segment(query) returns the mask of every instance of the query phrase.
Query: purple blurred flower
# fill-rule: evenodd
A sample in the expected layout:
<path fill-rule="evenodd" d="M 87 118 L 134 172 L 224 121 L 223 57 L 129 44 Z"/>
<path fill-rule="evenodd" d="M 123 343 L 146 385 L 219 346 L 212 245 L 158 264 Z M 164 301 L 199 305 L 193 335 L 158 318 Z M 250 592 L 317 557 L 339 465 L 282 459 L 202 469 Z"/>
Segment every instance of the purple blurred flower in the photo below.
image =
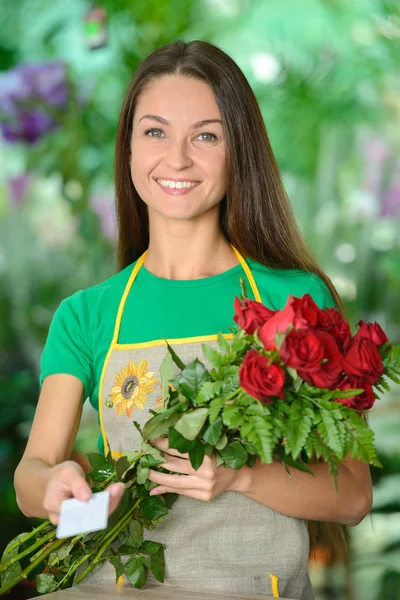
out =
<path fill-rule="evenodd" d="M 90 205 L 97 214 L 100 220 L 101 228 L 106 237 L 114 241 L 115 241 L 116 237 L 116 221 L 113 202 L 105 196 L 99 195 L 93 195 L 90 200 Z"/>
<path fill-rule="evenodd" d="M 15 207 L 19 207 L 23 202 L 27 190 L 31 184 L 34 176 L 30 173 L 26 173 L 26 174 L 8 179 L 11 201 Z"/>
<path fill-rule="evenodd" d="M 1 119 L 0 124 L 5 140 L 12 142 L 20 140 L 32 144 L 52 129 L 58 127 L 58 122 L 53 113 L 65 110 L 68 100 L 67 72 L 65 63 L 58 61 L 52 63 L 34 64 L 21 64 L 11 70 L 0 74 L 0 105 Z"/>

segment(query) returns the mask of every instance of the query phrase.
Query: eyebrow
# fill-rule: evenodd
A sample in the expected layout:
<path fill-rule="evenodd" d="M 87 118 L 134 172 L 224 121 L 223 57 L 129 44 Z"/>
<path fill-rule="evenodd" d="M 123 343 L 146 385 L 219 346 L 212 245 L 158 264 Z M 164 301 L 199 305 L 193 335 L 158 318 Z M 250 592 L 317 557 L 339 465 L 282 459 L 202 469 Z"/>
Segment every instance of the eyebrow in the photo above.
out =
<path fill-rule="evenodd" d="M 147 115 L 143 115 L 139 120 L 138 123 L 145 118 L 156 121 L 165 125 L 170 125 L 169 121 L 161 116 L 149 114 L 145 114 Z M 207 125 L 213 123 L 220 123 L 222 126 L 222 121 L 219 119 L 205 119 L 207 120 L 202 120 L 194 123 L 192 126 L 193 129 Z"/>

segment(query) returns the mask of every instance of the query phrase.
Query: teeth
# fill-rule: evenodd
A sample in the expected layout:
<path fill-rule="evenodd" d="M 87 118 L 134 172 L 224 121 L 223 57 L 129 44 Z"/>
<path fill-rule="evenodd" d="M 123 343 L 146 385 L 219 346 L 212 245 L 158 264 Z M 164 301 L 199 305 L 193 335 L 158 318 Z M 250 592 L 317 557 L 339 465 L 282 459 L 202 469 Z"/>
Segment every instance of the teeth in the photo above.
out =
<path fill-rule="evenodd" d="M 195 187 L 199 184 L 195 182 L 173 182 L 175 181 L 157 179 L 156 181 L 158 182 L 165 187 L 167 187 L 173 189 L 177 188 L 178 189 L 191 187 Z"/>

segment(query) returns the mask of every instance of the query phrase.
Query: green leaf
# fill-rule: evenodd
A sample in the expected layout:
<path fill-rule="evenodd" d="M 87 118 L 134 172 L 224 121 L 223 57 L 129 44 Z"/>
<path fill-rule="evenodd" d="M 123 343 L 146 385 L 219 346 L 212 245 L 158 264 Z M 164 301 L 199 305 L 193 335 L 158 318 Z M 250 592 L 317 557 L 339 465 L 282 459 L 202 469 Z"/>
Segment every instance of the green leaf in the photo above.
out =
<path fill-rule="evenodd" d="M 148 540 L 145 540 L 139 549 L 141 552 L 146 553 L 150 555 L 154 554 L 160 550 L 163 546 L 162 544 Z"/>
<path fill-rule="evenodd" d="M 228 440 L 227 435 L 224 433 L 217 442 L 216 441 L 215 447 L 217 450 L 221 450 L 227 446 Z"/>
<path fill-rule="evenodd" d="M 140 464 L 142 468 L 158 466 L 158 465 L 163 463 L 166 460 L 163 458 L 158 458 L 150 454 L 145 454 L 140 460 Z"/>
<path fill-rule="evenodd" d="M 165 338 L 164 339 L 165 343 L 166 341 L 167 348 L 173 360 L 178 367 L 182 370 L 185 368 L 185 364 L 183 362 L 178 356 L 171 346 L 169 344 Z"/>
<path fill-rule="evenodd" d="M 137 483 L 140 484 L 144 484 L 147 479 L 148 479 L 149 471 L 149 467 L 145 467 L 143 468 L 140 461 L 137 468 Z"/>
<path fill-rule="evenodd" d="M 248 458 L 246 462 L 246 465 L 251 468 L 252 467 L 253 467 L 257 459 L 257 455 L 251 454 L 250 455 L 249 453 Z"/>
<path fill-rule="evenodd" d="M 330 412 L 322 408 L 320 411 L 322 422 L 318 427 L 318 431 L 322 434 L 324 440 L 331 450 L 337 454 L 339 458 L 343 458 L 343 450 L 344 450 L 340 441 L 338 430 L 334 419 L 331 415 Z"/>
<path fill-rule="evenodd" d="M 88 453 L 86 455 L 89 460 L 90 463 L 93 471 L 98 471 L 103 469 L 105 470 L 109 469 L 110 466 L 107 460 L 107 458 L 102 455 L 98 453 Z"/>
<path fill-rule="evenodd" d="M 224 405 L 225 399 L 224 397 L 217 397 L 210 402 L 209 407 L 209 417 L 210 423 L 211 423 L 216 420 L 222 409 Z"/>
<path fill-rule="evenodd" d="M 202 351 L 204 356 L 211 366 L 219 368 L 222 364 L 223 358 L 221 354 L 214 348 L 211 346 L 207 344 L 202 344 Z"/>
<path fill-rule="evenodd" d="M 180 413 L 184 411 L 187 405 L 184 401 L 168 409 L 161 412 L 147 421 L 143 429 L 143 437 L 147 440 L 163 436 L 168 431 L 169 427 L 174 426 L 176 422 L 180 419 Z"/>
<path fill-rule="evenodd" d="M 170 388 L 169 387 L 169 382 L 174 376 L 173 360 L 171 355 L 168 351 L 162 361 L 159 369 L 161 382 L 163 403 L 165 403 L 169 395 Z"/>
<path fill-rule="evenodd" d="M 175 429 L 181 433 L 185 437 L 190 440 L 194 440 L 197 436 L 202 428 L 208 416 L 208 408 L 199 408 L 192 411 L 186 413 L 177 421 L 175 425 Z"/>
<path fill-rule="evenodd" d="M 168 509 L 164 503 L 159 497 L 155 496 L 146 496 L 142 501 L 140 505 L 140 514 L 144 517 L 150 521 L 156 520 L 163 516 L 168 514 Z"/>
<path fill-rule="evenodd" d="M 147 568 L 139 558 L 133 555 L 126 563 L 124 567 L 124 571 L 131 584 L 136 588 L 141 588 L 146 583 L 147 579 Z"/>
<path fill-rule="evenodd" d="M 204 446 L 201 442 L 198 442 L 196 446 L 189 452 L 190 461 L 193 468 L 193 469 L 198 470 L 202 464 L 203 463 L 205 451 Z"/>
<path fill-rule="evenodd" d="M 154 577 L 160 582 L 164 582 L 165 568 L 164 548 L 162 546 L 157 552 L 151 555 L 151 570 Z"/>
<path fill-rule="evenodd" d="M 189 440 L 185 437 L 173 427 L 170 427 L 168 434 L 168 441 L 169 447 L 177 450 L 181 453 L 189 453 L 192 449 L 196 447 L 196 440 Z"/>
<path fill-rule="evenodd" d="M 142 526 L 137 520 L 133 519 L 129 522 L 128 527 L 125 527 L 119 535 L 119 539 L 122 544 L 132 547 L 136 549 L 140 547 L 142 543 L 142 539 L 143 535 Z"/>
<path fill-rule="evenodd" d="M 185 397 L 194 402 L 201 388 L 201 387 L 206 381 L 210 381 L 210 375 L 202 363 L 197 359 L 196 359 L 186 366 L 179 377 L 179 390 L 183 393 Z"/>
<path fill-rule="evenodd" d="M 178 500 L 179 496 L 179 494 L 177 493 L 173 493 L 170 492 L 163 494 L 163 497 L 166 505 L 168 509 L 171 509 L 174 503 Z"/>
<path fill-rule="evenodd" d="M 217 467 L 223 464 L 224 464 L 224 460 L 220 454 L 219 455 L 219 451 L 216 456 L 216 465 Z"/>
<path fill-rule="evenodd" d="M 115 468 L 118 481 L 123 481 L 123 477 L 130 467 L 131 466 L 127 457 L 126 456 L 122 456 L 117 460 Z"/>
<path fill-rule="evenodd" d="M 334 394 L 334 398 L 346 398 L 358 395 L 366 391 L 362 388 L 353 388 L 355 389 L 350 389 L 343 391 L 335 391 Z"/>
<path fill-rule="evenodd" d="M 36 588 L 39 593 L 46 594 L 55 591 L 57 588 L 57 583 L 53 574 L 43 574 L 43 573 L 36 576 Z"/>
<path fill-rule="evenodd" d="M 158 459 L 164 462 L 164 458 L 162 453 L 157 447 L 152 445 L 152 444 L 145 441 L 142 441 L 141 445 L 141 449 L 144 454 L 152 458 Z"/>
<path fill-rule="evenodd" d="M 284 463 L 297 469 L 310 474 L 314 475 L 313 471 L 309 468 L 305 462 L 300 459 L 295 460 L 290 456 L 285 453 L 283 446 L 277 445 L 275 452 Z"/>
<path fill-rule="evenodd" d="M 238 469 L 242 467 L 247 461 L 248 455 L 246 451 L 240 442 L 235 441 L 230 443 L 224 448 L 220 450 L 220 454 L 224 461 L 227 466 L 233 469 Z"/>
<path fill-rule="evenodd" d="M 216 395 L 218 394 L 222 385 L 222 382 L 206 381 L 201 387 L 199 392 L 196 397 L 196 406 L 200 406 L 207 403 L 210 400 Z"/>
<path fill-rule="evenodd" d="M 252 443 L 245 440 L 244 441 L 243 439 L 242 444 L 248 453 L 253 454 L 258 454 L 256 445 Z"/>
<path fill-rule="evenodd" d="M 226 339 L 222 334 L 221 332 L 218 332 L 218 344 L 223 353 L 229 353 L 231 348 L 229 343 Z"/>
<path fill-rule="evenodd" d="M 124 573 L 124 566 L 118 556 L 115 556 L 109 559 L 110 563 L 114 566 L 116 573 L 116 581 L 117 583 L 119 579 Z"/>
<path fill-rule="evenodd" d="M 222 433 L 222 427 L 223 425 L 221 416 L 216 419 L 208 426 L 203 434 L 203 439 L 210 444 L 214 446 L 220 438 Z"/>

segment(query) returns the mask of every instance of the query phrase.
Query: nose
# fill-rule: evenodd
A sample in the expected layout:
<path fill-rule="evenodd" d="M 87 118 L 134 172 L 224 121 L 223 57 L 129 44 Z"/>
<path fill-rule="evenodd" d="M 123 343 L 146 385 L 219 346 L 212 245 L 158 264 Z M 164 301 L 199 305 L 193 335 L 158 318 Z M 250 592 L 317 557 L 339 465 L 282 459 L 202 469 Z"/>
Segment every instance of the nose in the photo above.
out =
<path fill-rule="evenodd" d="M 173 169 L 178 170 L 189 167 L 194 163 L 190 155 L 187 145 L 187 139 L 181 140 L 176 140 L 172 142 L 166 155 L 165 160 L 166 164 Z"/>

